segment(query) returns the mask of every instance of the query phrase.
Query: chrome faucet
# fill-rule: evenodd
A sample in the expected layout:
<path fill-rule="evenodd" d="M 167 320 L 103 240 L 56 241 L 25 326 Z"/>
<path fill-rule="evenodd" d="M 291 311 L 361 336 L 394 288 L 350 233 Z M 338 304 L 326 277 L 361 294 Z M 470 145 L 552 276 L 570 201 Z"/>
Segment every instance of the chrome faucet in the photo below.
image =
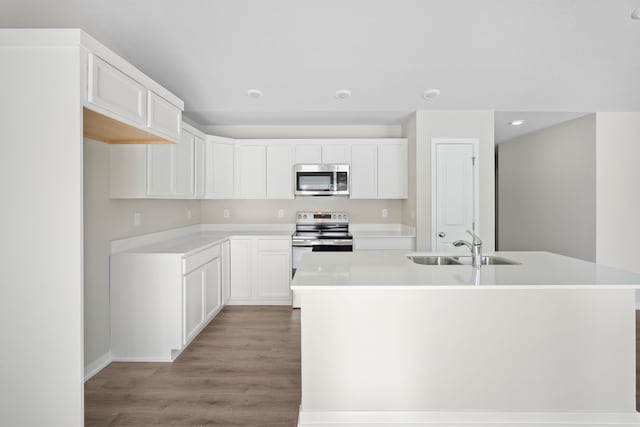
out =
<path fill-rule="evenodd" d="M 453 246 L 458 247 L 465 245 L 471 251 L 472 255 L 472 265 L 477 268 L 481 267 L 482 263 L 482 242 L 480 238 L 470 230 L 467 230 L 467 232 L 472 238 L 472 242 L 462 240 L 458 240 L 453 242 Z"/>

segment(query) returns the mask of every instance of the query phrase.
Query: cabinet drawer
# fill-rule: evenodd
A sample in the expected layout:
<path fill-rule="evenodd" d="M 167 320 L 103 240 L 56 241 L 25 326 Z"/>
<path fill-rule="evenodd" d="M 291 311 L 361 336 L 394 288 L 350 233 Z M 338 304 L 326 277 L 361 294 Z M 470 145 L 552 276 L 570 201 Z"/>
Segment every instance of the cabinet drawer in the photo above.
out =
<path fill-rule="evenodd" d="M 181 131 L 181 122 L 182 118 L 180 109 L 163 98 L 151 91 L 148 91 L 148 104 L 149 108 L 148 115 L 148 126 L 152 132 L 165 137 L 175 142 L 179 142 Z"/>
<path fill-rule="evenodd" d="M 289 239 L 258 239 L 258 251 L 278 251 L 280 252 L 285 251 L 289 251 L 291 247 L 291 243 Z"/>
<path fill-rule="evenodd" d="M 118 116 L 131 122 L 144 126 L 147 118 L 147 104 L 146 89 L 139 83 L 93 54 L 89 54 L 88 62 L 88 83 L 87 100 L 89 104 L 93 104 L 111 112 Z"/>
<path fill-rule="evenodd" d="M 197 268 L 205 264 L 211 260 L 220 257 L 220 245 L 216 245 L 192 255 L 183 259 L 184 266 L 183 269 L 183 274 L 187 274 Z"/>

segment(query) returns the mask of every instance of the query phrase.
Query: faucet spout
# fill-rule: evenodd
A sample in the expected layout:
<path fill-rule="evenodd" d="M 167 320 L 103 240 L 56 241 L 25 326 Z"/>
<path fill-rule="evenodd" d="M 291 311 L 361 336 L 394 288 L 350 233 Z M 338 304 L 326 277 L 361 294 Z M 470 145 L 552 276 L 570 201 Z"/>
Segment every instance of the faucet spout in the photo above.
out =
<path fill-rule="evenodd" d="M 453 244 L 456 247 L 465 246 L 471 251 L 472 257 L 472 265 L 477 268 L 481 267 L 482 263 L 482 240 L 475 234 L 471 231 L 467 229 L 467 233 L 472 237 L 472 242 L 461 240 L 454 241 Z"/>

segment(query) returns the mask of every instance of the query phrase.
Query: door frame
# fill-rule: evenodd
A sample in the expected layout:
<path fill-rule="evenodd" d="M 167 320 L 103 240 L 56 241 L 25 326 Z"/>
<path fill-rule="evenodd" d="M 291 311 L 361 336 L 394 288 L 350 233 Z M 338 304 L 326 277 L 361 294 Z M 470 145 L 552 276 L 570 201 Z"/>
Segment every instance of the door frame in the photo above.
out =
<path fill-rule="evenodd" d="M 436 231 L 437 227 L 437 169 L 436 148 L 438 144 L 472 144 L 474 156 L 473 187 L 474 196 L 473 207 L 473 219 L 475 227 L 474 232 L 480 236 L 479 207 L 479 171 L 480 167 L 479 156 L 479 138 L 431 138 L 431 235 L 431 251 L 436 251 L 437 245 Z"/>

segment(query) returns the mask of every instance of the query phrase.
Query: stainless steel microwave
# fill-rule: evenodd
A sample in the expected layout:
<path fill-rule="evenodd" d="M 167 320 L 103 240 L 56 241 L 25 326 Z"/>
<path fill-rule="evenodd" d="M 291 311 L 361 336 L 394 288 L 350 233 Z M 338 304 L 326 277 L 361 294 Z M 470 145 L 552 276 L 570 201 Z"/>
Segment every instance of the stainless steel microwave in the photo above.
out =
<path fill-rule="evenodd" d="M 297 164 L 294 166 L 295 180 L 295 196 L 349 196 L 349 164 Z"/>

